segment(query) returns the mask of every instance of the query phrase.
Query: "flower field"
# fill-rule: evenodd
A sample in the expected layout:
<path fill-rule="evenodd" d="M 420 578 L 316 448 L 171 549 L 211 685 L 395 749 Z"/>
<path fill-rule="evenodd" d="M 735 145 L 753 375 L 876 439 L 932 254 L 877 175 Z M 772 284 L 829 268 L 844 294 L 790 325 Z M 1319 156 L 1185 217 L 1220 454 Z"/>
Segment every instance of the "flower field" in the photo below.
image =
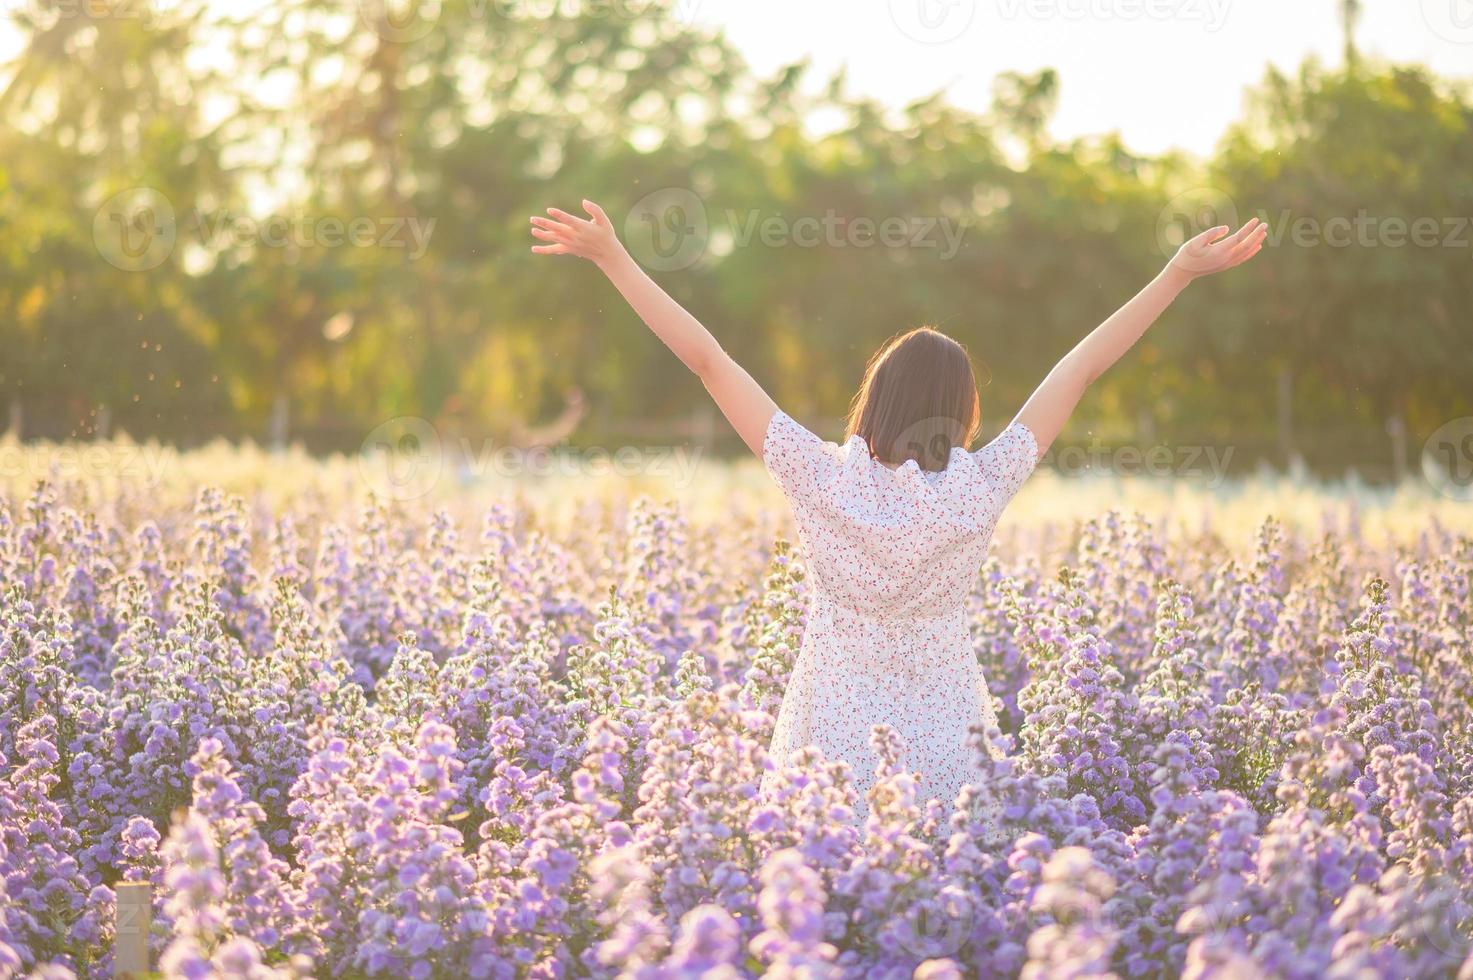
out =
<path fill-rule="evenodd" d="M 980 796 L 921 801 L 893 734 L 875 731 L 882 771 L 865 824 L 855 825 L 845 766 L 806 753 L 759 799 L 766 746 L 801 632 L 806 584 L 785 511 L 755 467 L 711 468 L 670 501 L 613 483 L 454 488 L 415 501 L 379 501 L 354 465 L 213 448 L 126 472 L 82 471 L 30 450 L 0 486 L 0 976 L 110 976 L 118 882 L 154 883 L 154 967 L 165 976 L 789 978 L 1105 977 L 1473 977 L 1473 517 L 1445 501 L 1277 486 L 1215 495 L 1036 478 L 1007 516 L 971 598 L 973 647 L 991 682 L 1009 758 L 993 762 L 989 791 L 1004 813 L 1002 838 L 981 833 Z"/>

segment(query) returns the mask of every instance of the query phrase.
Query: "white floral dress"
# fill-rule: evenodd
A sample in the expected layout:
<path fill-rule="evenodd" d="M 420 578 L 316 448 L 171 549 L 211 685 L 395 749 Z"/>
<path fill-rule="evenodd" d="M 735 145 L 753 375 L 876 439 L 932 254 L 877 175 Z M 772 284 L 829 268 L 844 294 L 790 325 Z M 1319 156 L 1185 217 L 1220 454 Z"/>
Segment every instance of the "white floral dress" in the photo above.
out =
<path fill-rule="evenodd" d="M 1016 422 L 975 453 L 954 447 L 945 470 L 927 473 L 912 461 L 892 469 L 873 459 L 861 437 L 853 435 L 844 446 L 824 441 L 778 410 L 764 436 L 763 461 L 792 505 L 812 590 L 802 646 L 783 697 L 769 753 L 776 772 L 792 750 L 812 743 L 830 760 L 844 759 L 853 771 L 862 819 L 877 760 L 869 742 L 872 725 L 890 724 L 906 745 L 905 765 L 919 775 L 920 800 L 937 796 L 950 806 L 965 783 L 979 783 L 978 760 L 969 742 L 969 729 L 996 724 L 993 702 L 971 644 L 963 603 L 982 566 L 997 519 L 1036 465 L 1038 443 L 1029 428 Z"/>

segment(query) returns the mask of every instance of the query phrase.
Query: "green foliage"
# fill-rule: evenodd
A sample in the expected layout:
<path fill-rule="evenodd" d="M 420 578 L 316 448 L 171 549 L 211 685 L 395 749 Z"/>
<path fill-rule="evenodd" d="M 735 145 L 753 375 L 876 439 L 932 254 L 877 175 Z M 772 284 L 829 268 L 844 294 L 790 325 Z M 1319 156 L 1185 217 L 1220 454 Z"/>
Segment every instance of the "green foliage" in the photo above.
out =
<path fill-rule="evenodd" d="M 374 19 L 380 5 L 286 0 L 238 17 L 202 0 L 186 0 L 132 17 L 79 15 L 86 5 L 24 5 L 11 18 L 26 43 L 0 76 L 0 402 L 22 406 L 29 435 L 88 437 L 103 425 L 190 442 L 214 434 L 263 438 L 276 420 L 317 447 L 354 449 L 378 422 L 411 414 L 499 443 L 556 414 L 575 389 L 596 409 L 575 431 L 588 444 L 650 437 L 620 421 L 688 416 L 705 396 L 589 267 L 529 255 L 526 216 L 592 196 L 620 221 L 650 192 L 673 187 L 696 195 L 710 231 L 688 268 L 655 273 L 790 410 L 833 430 L 871 350 L 895 330 L 930 321 L 969 344 L 991 384 L 983 401 L 989 428 L 1011 414 L 1056 357 L 1153 274 L 1175 241 L 1167 217 L 1266 217 L 1275 233 L 1253 273 L 1200 284 L 1132 357 L 1099 383 L 1074 431 L 1109 441 L 1234 444 L 1241 464 L 1280 451 L 1273 391 L 1290 375 L 1298 448 L 1319 464 L 1386 463 L 1384 420 L 1402 418 L 1412 445 L 1446 419 L 1473 412 L 1473 347 L 1465 338 L 1472 291 L 1473 99 L 1422 69 L 1358 62 L 1343 74 L 1309 62 L 1293 78 L 1270 71 L 1211 161 L 1133 155 L 1113 136 L 1058 143 L 1046 131 L 1061 82 L 1054 72 L 999 77 L 991 113 L 972 115 L 933 96 L 896 113 L 846 95 L 840 78 L 820 95 L 805 94 L 803 64 L 757 79 L 725 42 L 652 5 L 441 3 L 433 24 Z M 149 187 L 172 208 L 174 247 L 150 269 L 123 269 L 106 254 L 108 200 Z M 856 245 L 860 220 L 903 222 L 920 243 Z M 1365 214 L 1379 222 L 1370 243 L 1333 244 L 1334 220 Z M 1437 222 L 1436 245 L 1395 244 L 1394 223 Z M 816 245 L 797 243 L 800 218 L 831 229 Z M 354 244 L 330 243 L 355 223 L 368 232 Z"/>

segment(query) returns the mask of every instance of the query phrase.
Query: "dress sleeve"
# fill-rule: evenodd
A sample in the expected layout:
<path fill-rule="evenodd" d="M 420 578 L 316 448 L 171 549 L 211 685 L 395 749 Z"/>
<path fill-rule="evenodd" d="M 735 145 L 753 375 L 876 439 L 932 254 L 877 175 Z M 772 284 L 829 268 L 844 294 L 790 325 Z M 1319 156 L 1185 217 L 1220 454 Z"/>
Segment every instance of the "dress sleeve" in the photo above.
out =
<path fill-rule="evenodd" d="M 999 435 L 976 452 L 975 456 L 985 477 L 1009 499 L 1016 494 L 1036 466 L 1038 454 L 1038 447 L 1036 438 L 1029 428 L 1021 422 L 1014 421 Z"/>
<path fill-rule="evenodd" d="M 815 493 L 832 461 L 828 450 L 831 446 L 779 409 L 773 413 L 764 437 L 762 457 L 767 469 L 789 500 L 805 500 Z"/>

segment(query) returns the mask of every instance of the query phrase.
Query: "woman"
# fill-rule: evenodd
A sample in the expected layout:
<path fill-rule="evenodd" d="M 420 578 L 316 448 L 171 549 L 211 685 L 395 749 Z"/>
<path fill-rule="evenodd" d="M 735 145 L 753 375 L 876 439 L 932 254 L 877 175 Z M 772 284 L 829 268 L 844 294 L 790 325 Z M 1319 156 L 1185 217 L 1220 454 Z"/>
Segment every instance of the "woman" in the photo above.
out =
<path fill-rule="evenodd" d="M 890 724 L 902 737 L 922 795 L 954 802 L 963 784 L 980 782 L 979 761 L 968 743 L 969 730 L 994 726 L 992 700 L 971 645 L 963 608 L 999 517 L 1063 426 L 1087 387 L 1127 351 L 1193 279 L 1247 262 L 1261 248 L 1268 229 L 1254 218 L 1230 236 L 1226 227 L 1213 228 L 1186 242 L 1156 278 L 1074 347 L 1049 373 L 1004 432 L 977 451 L 967 451 L 980 423 L 979 397 L 969 358 L 963 346 L 929 327 L 897 335 L 873 357 L 851 408 L 844 445 L 825 442 L 786 415 L 699 322 L 654 283 L 622 247 L 604 210 L 585 199 L 586 220 L 556 209 L 531 220 L 536 254 L 583 256 L 596 264 L 658 337 L 698 376 L 739 435 L 764 462 L 792 505 L 812 585 L 805 635 L 778 716 L 770 754 L 776 771 L 796 747 L 813 744 L 853 768 L 862 818 L 877 762 L 868 741 L 873 725 Z"/>

